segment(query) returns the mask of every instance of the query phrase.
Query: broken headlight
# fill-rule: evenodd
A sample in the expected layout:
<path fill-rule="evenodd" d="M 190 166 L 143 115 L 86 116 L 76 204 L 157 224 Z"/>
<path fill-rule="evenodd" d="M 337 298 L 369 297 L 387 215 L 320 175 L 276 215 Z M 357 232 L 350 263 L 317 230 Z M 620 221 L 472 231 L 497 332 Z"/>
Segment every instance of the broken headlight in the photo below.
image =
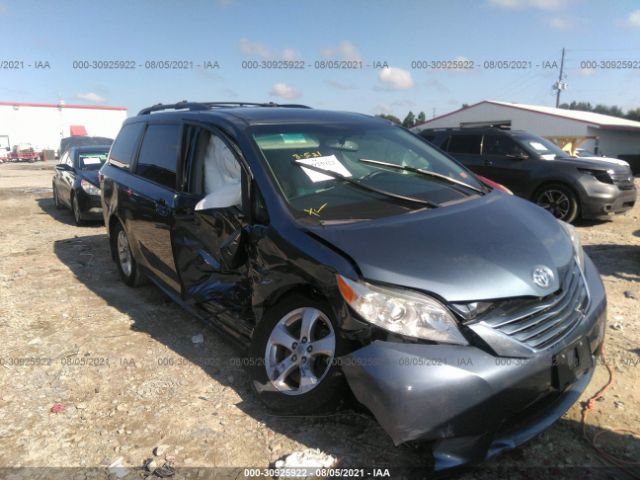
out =
<path fill-rule="evenodd" d="M 364 320 L 388 331 L 405 336 L 452 344 L 467 345 L 467 341 L 458 328 L 456 321 L 448 309 L 435 299 L 426 295 L 408 290 L 394 289 L 377 286 L 364 282 L 354 281 L 337 274 L 338 286 L 343 298 Z"/>

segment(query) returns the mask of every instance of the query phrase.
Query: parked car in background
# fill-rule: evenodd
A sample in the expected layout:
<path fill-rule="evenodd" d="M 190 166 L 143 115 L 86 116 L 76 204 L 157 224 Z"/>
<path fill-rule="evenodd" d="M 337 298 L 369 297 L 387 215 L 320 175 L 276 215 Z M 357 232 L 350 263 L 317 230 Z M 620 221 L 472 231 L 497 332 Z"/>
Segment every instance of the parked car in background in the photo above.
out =
<path fill-rule="evenodd" d="M 58 155 L 60 157 L 68 150 L 73 147 L 88 146 L 102 146 L 106 145 L 109 146 L 113 143 L 113 139 L 105 137 L 93 136 L 69 136 L 61 139 L 60 144 Z"/>
<path fill-rule="evenodd" d="M 188 311 L 235 339 L 242 347 L 256 394 L 270 409 L 291 414 L 308 414 L 338 404 L 347 386 L 373 414 L 396 445 L 415 440 L 431 440 L 436 470 L 487 458 L 525 442 L 552 424 L 576 401 L 589 383 L 604 337 L 606 297 L 597 270 L 582 248 L 574 228 L 528 201 L 486 186 L 463 166 L 400 126 L 372 116 L 271 104 L 187 103 L 153 106 L 126 120 L 100 173 L 103 213 L 114 260 L 123 282 L 135 287 L 145 276 Z"/>
<path fill-rule="evenodd" d="M 53 197 L 56 208 L 67 207 L 71 209 L 75 223 L 79 225 L 86 220 L 102 220 L 102 214 L 98 174 L 99 170 L 106 160 L 110 146 L 106 145 L 98 146 L 73 147 L 62 156 L 55 168 L 55 172 L 52 181 Z"/>
<path fill-rule="evenodd" d="M 570 223 L 578 218 L 589 219 L 603 219 L 614 213 L 622 213 L 632 208 L 635 204 L 637 193 L 629 165 L 585 158 L 571 157 L 551 141 L 523 131 L 494 128 L 454 128 L 450 129 L 429 129 L 418 132 L 421 136 L 451 155 L 474 172 L 506 186 L 517 195 L 528 199 L 548 210 L 557 218 Z"/>
<path fill-rule="evenodd" d="M 31 144 L 27 143 L 23 143 L 14 145 L 13 148 L 9 154 L 8 157 L 10 161 L 19 162 L 27 162 L 31 163 L 40 159 L 40 153 L 35 150 Z"/>
<path fill-rule="evenodd" d="M 477 177 L 483 182 L 492 188 L 494 188 L 506 193 L 513 195 L 513 192 L 509 189 L 503 185 L 493 181 L 485 177 L 476 174 Z"/>
<path fill-rule="evenodd" d="M 575 157 L 582 158 L 590 160 L 595 160 L 603 162 L 630 168 L 630 164 L 626 161 L 612 157 L 608 157 L 604 155 L 598 155 L 591 151 L 580 148 L 575 149 Z"/>

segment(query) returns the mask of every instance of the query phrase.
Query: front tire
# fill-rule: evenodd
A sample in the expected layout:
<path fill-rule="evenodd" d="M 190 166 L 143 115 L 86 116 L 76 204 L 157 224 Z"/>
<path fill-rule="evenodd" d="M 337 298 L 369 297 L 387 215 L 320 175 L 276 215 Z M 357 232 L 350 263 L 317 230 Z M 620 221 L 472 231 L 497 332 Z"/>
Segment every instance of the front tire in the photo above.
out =
<path fill-rule="evenodd" d="M 112 230 L 111 237 L 112 246 L 115 256 L 117 267 L 121 278 L 124 283 L 129 286 L 134 287 L 144 284 L 144 278 L 138 267 L 137 261 L 135 259 L 131 250 L 129 241 L 125 231 L 121 224 L 117 223 Z"/>
<path fill-rule="evenodd" d="M 249 363 L 253 386 L 259 397 L 270 409 L 283 413 L 300 415 L 308 414 L 335 407 L 343 396 L 344 380 L 335 360 L 344 350 L 343 343 L 329 306 L 326 302 L 299 295 L 293 295 L 284 299 L 268 310 L 254 331 L 249 354 Z"/>
<path fill-rule="evenodd" d="M 52 187 L 53 191 L 53 199 L 55 208 L 59 210 L 62 209 L 62 205 L 59 198 L 56 186 L 53 183 Z"/>
<path fill-rule="evenodd" d="M 71 203 L 71 209 L 74 219 L 74 221 L 77 226 L 81 226 L 83 223 L 83 221 L 81 217 L 80 208 L 77 196 L 78 195 L 72 194 Z"/>
<path fill-rule="evenodd" d="M 573 191 L 561 184 L 551 184 L 543 187 L 537 192 L 534 198 L 535 203 L 550 212 L 558 219 L 568 223 L 572 222 L 577 218 L 579 209 L 577 197 Z"/>

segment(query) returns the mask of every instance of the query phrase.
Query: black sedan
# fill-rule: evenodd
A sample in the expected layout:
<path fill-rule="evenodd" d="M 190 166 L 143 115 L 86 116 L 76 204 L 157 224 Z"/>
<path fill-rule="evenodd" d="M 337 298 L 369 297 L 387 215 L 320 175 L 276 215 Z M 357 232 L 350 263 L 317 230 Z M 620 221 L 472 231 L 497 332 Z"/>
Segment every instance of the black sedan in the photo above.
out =
<path fill-rule="evenodd" d="M 84 220 L 102 220 L 102 210 L 100 200 L 100 192 L 98 176 L 98 171 L 108 156 L 110 145 L 94 146 L 74 147 L 63 154 L 55 168 L 55 173 L 52 181 L 53 197 L 56 208 L 69 207 L 72 211 L 75 222 L 79 226 Z"/>

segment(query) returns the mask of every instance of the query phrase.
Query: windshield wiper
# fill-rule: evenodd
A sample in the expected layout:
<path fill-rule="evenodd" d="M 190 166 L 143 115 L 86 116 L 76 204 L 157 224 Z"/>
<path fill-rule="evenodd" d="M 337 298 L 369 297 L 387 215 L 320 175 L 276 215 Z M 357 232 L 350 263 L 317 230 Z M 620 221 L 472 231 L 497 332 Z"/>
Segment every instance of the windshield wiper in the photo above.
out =
<path fill-rule="evenodd" d="M 375 193 L 399 202 L 416 204 L 425 207 L 436 208 L 440 206 L 436 203 L 390 192 L 370 186 L 336 172 L 308 165 L 300 161 L 294 160 L 292 163 L 301 167 L 320 173 L 349 184 L 366 191 Z"/>
<path fill-rule="evenodd" d="M 436 173 L 431 171 L 409 166 L 395 164 L 383 161 L 366 159 L 363 158 L 358 160 L 363 163 L 377 165 L 410 172 L 428 176 L 446 183 L 457 185 L 467 188 L 484 195 L 486 192 L 481 189 L 468 184 L 462 181 L 448 177 L 448 176 Z M 463 192 L 457 188 L 456 190 L 466 194 L 468 192 Z"/>

